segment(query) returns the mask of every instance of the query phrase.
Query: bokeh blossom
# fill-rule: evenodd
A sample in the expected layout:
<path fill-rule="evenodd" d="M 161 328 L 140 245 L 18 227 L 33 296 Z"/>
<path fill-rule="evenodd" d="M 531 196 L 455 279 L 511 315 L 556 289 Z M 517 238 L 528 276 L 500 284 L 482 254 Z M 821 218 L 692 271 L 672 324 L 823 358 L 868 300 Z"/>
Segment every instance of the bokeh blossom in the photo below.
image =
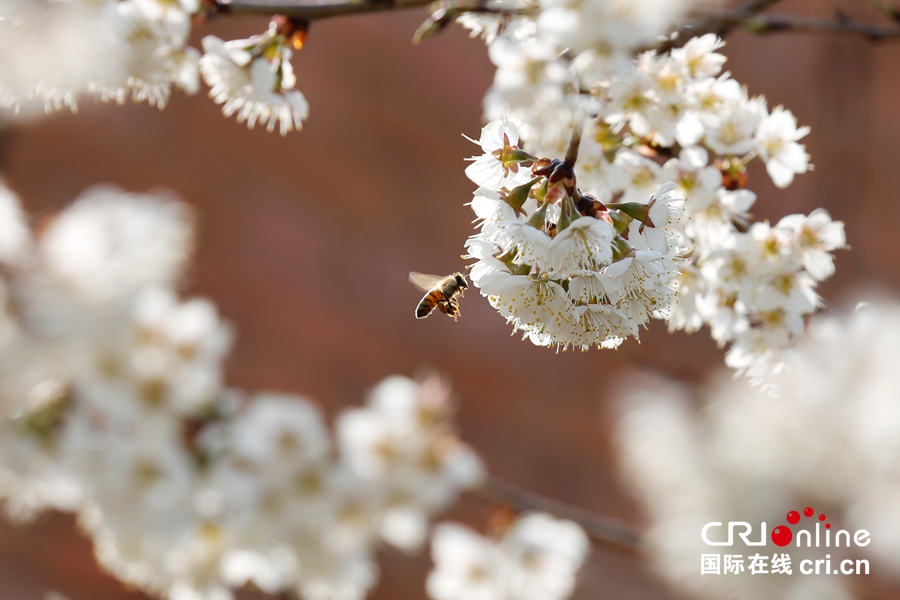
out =
<path fill-rule="evenodd" d="M 766 386 L 779 390 L 774 397 L 740 379 L 722 376 L 700 391 L 653 375 L 632 376 L 620 390 L 621 409 L 616 436 L 622 475 L 640 502 L 650 523 L 643 539 L 659 572 L 683 592 L 699 598 L 720 598 L 734 594 L 747 598 L 856 598 L 849 579 L 829 575 L 793 577 L 727 576 L 700 576 L 699 554 L 712 551 L 700 538 L 700 529 L 708 522 L 748 521 L 768 523 L 768 533 L 785 521 L 788 510 L 812 505 L 839 529 L 871 531 L 871 543 L 863 547 L 829 547 L 832 564 L 846 558 L 870 559 L 872 572 L 895 573 L 900 557 L 896 533 L 900 528 L 896 507 L 900 483 L 897 445 L 900 438 L 900 404 L 897 400 L 898 372 L 894 365 L 900 349 L 900 306 L 893 300 L 862 305 L 847 315 L 822 314 L 814 318 L 806 337 L 786 357 L 781 373 L 765 375 Z M 823 550 L 790 546 L 795 571 L 802 558 L 820 558 Z"/>
<path fill-rule="evenodd" d="M 589 552 L 590 546 L 587 536 L 576 523 L 555 518 L 548 513 L 524 513 L 493 538 L 483 536 L 464 526 L 451 523 L 440 523 L 435 528 L 431 551 L 435 566 L 427 579 L 427 590 L 431 600 L 461 600 L 475 598 L 486 600 L 563 600 L 573 592 L 576 584 L 576 576 Z"/>
<path fill-rule="evenodd" d="M 412 552 L 424 546 L 432 518 L 454 502 L 462 490 L 478 486 L 487 475 L 477 454 L 455 436 L 452 420 L 454 405 L 447 382 L 433 375 L 418 382 L 397 376 L 382 381 L 364 406 L 341 413 L 331 434 L 315 404 L 297 395 L 268 392 L 253 394 L 225 387 L 222 364 L 232 344 L 232 332 L 209 299 L 178 297 L 177 285 L 190 253 L 193 237 L 191 210 L 167 193 L 132 194 L 107 185 L 90 189 L 33 234 L 15 195 L 5 186 L 0 191 L 3 236 L 0 253 L 0 496 L 7 516 L 24 521 L 49 508 L 75 513 L 92 540 L 101 566 L 129 585 L 176 600 L 231 598 L 231 589 L 251 583 L 270 593 L 294 592 L 305 599 L 362 598 L 378 579 L 373 555 L 381 542 Z"/>

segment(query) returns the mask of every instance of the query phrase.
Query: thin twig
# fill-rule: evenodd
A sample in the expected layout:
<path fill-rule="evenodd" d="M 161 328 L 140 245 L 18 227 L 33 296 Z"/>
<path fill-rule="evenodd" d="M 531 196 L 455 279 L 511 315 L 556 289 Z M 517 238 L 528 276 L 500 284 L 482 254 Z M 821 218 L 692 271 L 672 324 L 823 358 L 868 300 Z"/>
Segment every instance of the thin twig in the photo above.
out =
<path fill-rule="evenodd" d="M 900 26 L 887 26 L 872 24 L 854 20 L 846 17 L 840 17 L 832 20 L 788 15 L 761 15 L 738 23 L 752 33 L 763 34 L 786 32 L 798 32 L 828 34 L 844 34 L 864 37 L 872 41 L 878 41 L 890 39 L 900 40 Z"/>
<path fill-rule="evenodd" d="M 748 0 L 721 14 L 709 14 L 681 26 L 666 40 L 654 48 L 659 54 L 684 45 L 692 38 L 714 32 L 718 37 L 724 37 L 736 26 L 745 19 L 752 18 L 782 0 Z"/>
<path fill-rule="evenodd" d="M 722 14 L 706 16 L 682 25 L 670 38 L 653 48 L 661 53 L 683 45 L 691 38 L 708 33 L 714 33 L 723 37 L 736 28 L 743 28 L 756 34 L 767 34 L 783 32 L 796 32 L 858 35 L 874 41 L 900 38 L 900 27 L 871 24 L 854 20 L 842 14 L 833 20 L 789 15 L 762 15 L 758 13 L 782 0 L 749 0 Z M 215 4 L 221 12 L 234 14 L 263 15 L 281 14 L 302 21 L 311 21 L 330 17 L 413 8 L 433 4 L 433 0 L 215 0 Z M 456 7 L 458 11 L 494 12 L 476 5 L 469 7 L 462 5 Z"/>
<path fill-rule="evenodd" d="M 733 10 L 736 11 L 753 14 L 757 14 L 782 1 L 783 0 L 747 0 L 747 1 L 735 7 Z"/>
<path fill-rule="evenodd" d="M 254 15 L 267 15 L 280 14 L 303 21 L 311 21 L 330 17 L 377 12 L 425 6 L 432 4 L 434 0 L 270 0 L 216 0 L 216 6 L 224 13 Z"/>
<path fill-rule="evenodd" d="M 861 36 L 873 41 L 892 39 L 900 39 L 900 26 L 881 25 L 862 22 L 853 19 L 843 13 L 839 13 L 835 19 L 828 19 L 788 15 L 758 14 L 781 0 L 751 0 L 721 14 L 708 16 L 688 23 L 678 28 L 671 37 L 654 48 L 659 53 L 682 46 L 694 37 L 713 32 L 720 37 L 724 37 L 734 29 L 743 29 L 752 33 L 762 35 L 785 32 L 796 32 L 826 34 L 840 34 Z"/>
<path fill-rule="evenodd" d="M 539 510 L 553 514 L 558 517 L 577 522 L 595 543 L 629 553 L 637 553 L 641 550 L 640 543 L 640 534 L 637 528 L 617 519 L 599 514 L 546 497 L 505 480 L 492 476 L 483 487 L 472 492 L 472 495 L 491 503 L 508 505 L 520 511 Z"/>
<path fill-rule="evenodd" d="M 728 32 L 738 24 L 734 19 L 746 19 L 758 15 L 772 6 L 783 0 L 747 0 L 732 9 L 726 13 L 726 19 L 719 21 L 714 32 L 720 37 L 724 37 Z"/>

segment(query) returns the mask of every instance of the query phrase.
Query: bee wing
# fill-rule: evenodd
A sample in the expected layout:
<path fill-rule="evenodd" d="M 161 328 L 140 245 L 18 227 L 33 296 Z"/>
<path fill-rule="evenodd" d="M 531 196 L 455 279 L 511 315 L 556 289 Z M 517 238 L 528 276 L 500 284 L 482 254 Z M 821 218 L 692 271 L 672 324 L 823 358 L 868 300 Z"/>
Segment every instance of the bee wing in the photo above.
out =
<path fill-rule="evenodd" d="M 429 292 L 435 287 L 438 282 L 445 278 L 444 277 L 435 275 L 426 274 L 418 272 L 409 272 L 409 281 L 417 288 L 424 292 Z"/>

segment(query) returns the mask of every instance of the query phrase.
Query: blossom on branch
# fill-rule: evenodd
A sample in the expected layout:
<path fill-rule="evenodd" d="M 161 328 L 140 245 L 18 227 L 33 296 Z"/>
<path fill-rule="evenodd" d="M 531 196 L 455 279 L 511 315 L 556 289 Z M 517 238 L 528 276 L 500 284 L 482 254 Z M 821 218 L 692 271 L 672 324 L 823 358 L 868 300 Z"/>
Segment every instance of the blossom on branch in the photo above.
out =
<path fill-rule="evenodd" d="M 204 54 L 200 61 L 200 69 L 205 81 L 210 87 L 210 95 L 217 104 L 221 104 L 223 114 L 228 117 L 236 114 L 239 123 L 245 122 L 251 130 L 257 122 L 264 125 L 270 133 L 277 127 L 282 136 L 295 129 L 300 129 L 309 112 L 308 104 L 302 93 L 294 88 L 296 80 L 290 62 L 291 50 L 285 46 L 273 26 L 266 34 L 250 39 L 225 42 L 214 36 L 208 36 L 203 39 Z"/>
<path fill-rule="evenodd" d="M 482 600 L 565 600 L 575 588 L 577 574 L 588 555 L 590 547 L 589 540 L 581 528 L 574 522 L 557 519 L 546 513 L 533 512 L 521 515 L 493 539 L 484 537 L 467 527 L 452 523 L 441 523 L 436 526 L 431 549 L 435 566 L 427 581 L 427 590 L 431 600 L 464 600 L 474 598 Z"/>
<path fill-rule="evenodd" d="M 26 2 L 22 0 L 4 0 L 0 5 L 0 27 L 2 31 L 3 58 L 0 62 L 0 105 L 29 115 L 37 108 L 50 112 L 66 107 L 76 112 L 78 96 L 86 94 L 121 104 L 130 99 L 163 108 L 168 101 L 173 85 L 192 95 L 198 88 L 198 51 L 187 46 L 192 14 L 200 8 L 197 0 L 98 0 L 71 0 L 63 2 Z"/>
<path fill-rule="evenodd" d="M 473 280 L 494 306 L 531 340 L 540 345 L 615 347 L 653 316 L 668 320 L 671 329 L 695 330 L 706 324 L 720 345 L 729 345 L 727 364 L 752 377 L 780 368 L 782 353 L 803 335 L 805 319 L 820 308 L 815 286 L 833 273 L 832 251 L 845 247 L 842 225 L 820 208 L 807 217 L 794 214 L 775 226 L 753 222 L 749 212 L 757 196 L 747 188 L 748 167 L 759 157 L 776 186 L 784 187 L 812 167 L 800 140 L 808 133 L 783 106 L 768 110 L 765 98 L 752 96 L 723 69 L 722 41 L 712 33 L 698 37 L 667 53 L 637 52 L 687 8 L 689 3 L 671 3 L 653 13 L 654 2 L 621 4 L 611 0 L 541 5 L 541 11 L 500 17 L 510 22 L 489 41 L 489 54 L 498 68 L 493 86 L 486 96 L 485 113 L 492 120 L 484 135 L 498 127 L 513 132 L 518 155 L 517 174 L 532 164 L 532 172 L 513 181 L 496 142 L 466 172 L 481 187 L 471 205 L 480 221 L 480 234 L 469 243 Z M 544 166 L 533 157 L 563 155 L 573 130 L 584 129 L 571 170 L 569 191 L 556 181 L 544 192 L 538 180 L 527 191 L 527 203 L 520 188 Z M 614 229 L 613 262 L 598 253 L 603 225 L 572 222 L 565 194 L 579 204 L 579 215 L 607 216 L 606 235 Z M 614 32 L 585 26 L 599 11 L 619 28 Z M 671 182 L 676 186 L 670 193 L 685 200 L 674 203 L 650 200 Z M 661 228 L 652 226 L 670 206 L 678 208 Z M 562 214 L 569 231 L 554 227 Z"/>
<path fill-rule="evenodd" d="M 511 124 L 498 121 L 485 126 L 481 142 L 486 151 L 466 172 L 479 185 L 494 183 L 494 189 L 479 188 L 471 205 L 480 221 L 480 232 L 468 240 L 469 257 L 478 261 L 470 268 L 473 282 L 503 316 L 536 345 L 564 348 L 616 347 L 646 324 L 650 317 L 666 318 L 675 289 L 684 223 L 681 206 L 685 198 L 674 197 L 675 183 L 664 184 L 644 201 L 607 205 L 578 191 L 571 165 L 558 159 L 538 159 L 512 145 L 519 140 Z M 484 142 L 498 137 L 501 130 L 505 130 L 505 147 Z"/>

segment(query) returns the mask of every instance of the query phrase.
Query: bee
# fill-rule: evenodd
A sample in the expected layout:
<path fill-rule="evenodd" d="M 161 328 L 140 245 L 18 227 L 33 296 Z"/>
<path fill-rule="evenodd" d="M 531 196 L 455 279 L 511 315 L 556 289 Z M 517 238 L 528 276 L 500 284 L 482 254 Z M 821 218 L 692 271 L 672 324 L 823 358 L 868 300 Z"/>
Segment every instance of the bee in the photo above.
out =
<path fill-rule="evenodd" d="M 410 282 L 418 288 L 426 293 L 417 306 L 415 315 L 417 319 L 425 318 L 433 312 L 435 308 L 456 320 L 460 314 L 459 310 L 458 297 L 463 297 L 463 292 L 468 286 L 465 276 L 460 273 L 455 273 L 444 277 L 414 272 L 410 272 L 409 277 Z"/>

